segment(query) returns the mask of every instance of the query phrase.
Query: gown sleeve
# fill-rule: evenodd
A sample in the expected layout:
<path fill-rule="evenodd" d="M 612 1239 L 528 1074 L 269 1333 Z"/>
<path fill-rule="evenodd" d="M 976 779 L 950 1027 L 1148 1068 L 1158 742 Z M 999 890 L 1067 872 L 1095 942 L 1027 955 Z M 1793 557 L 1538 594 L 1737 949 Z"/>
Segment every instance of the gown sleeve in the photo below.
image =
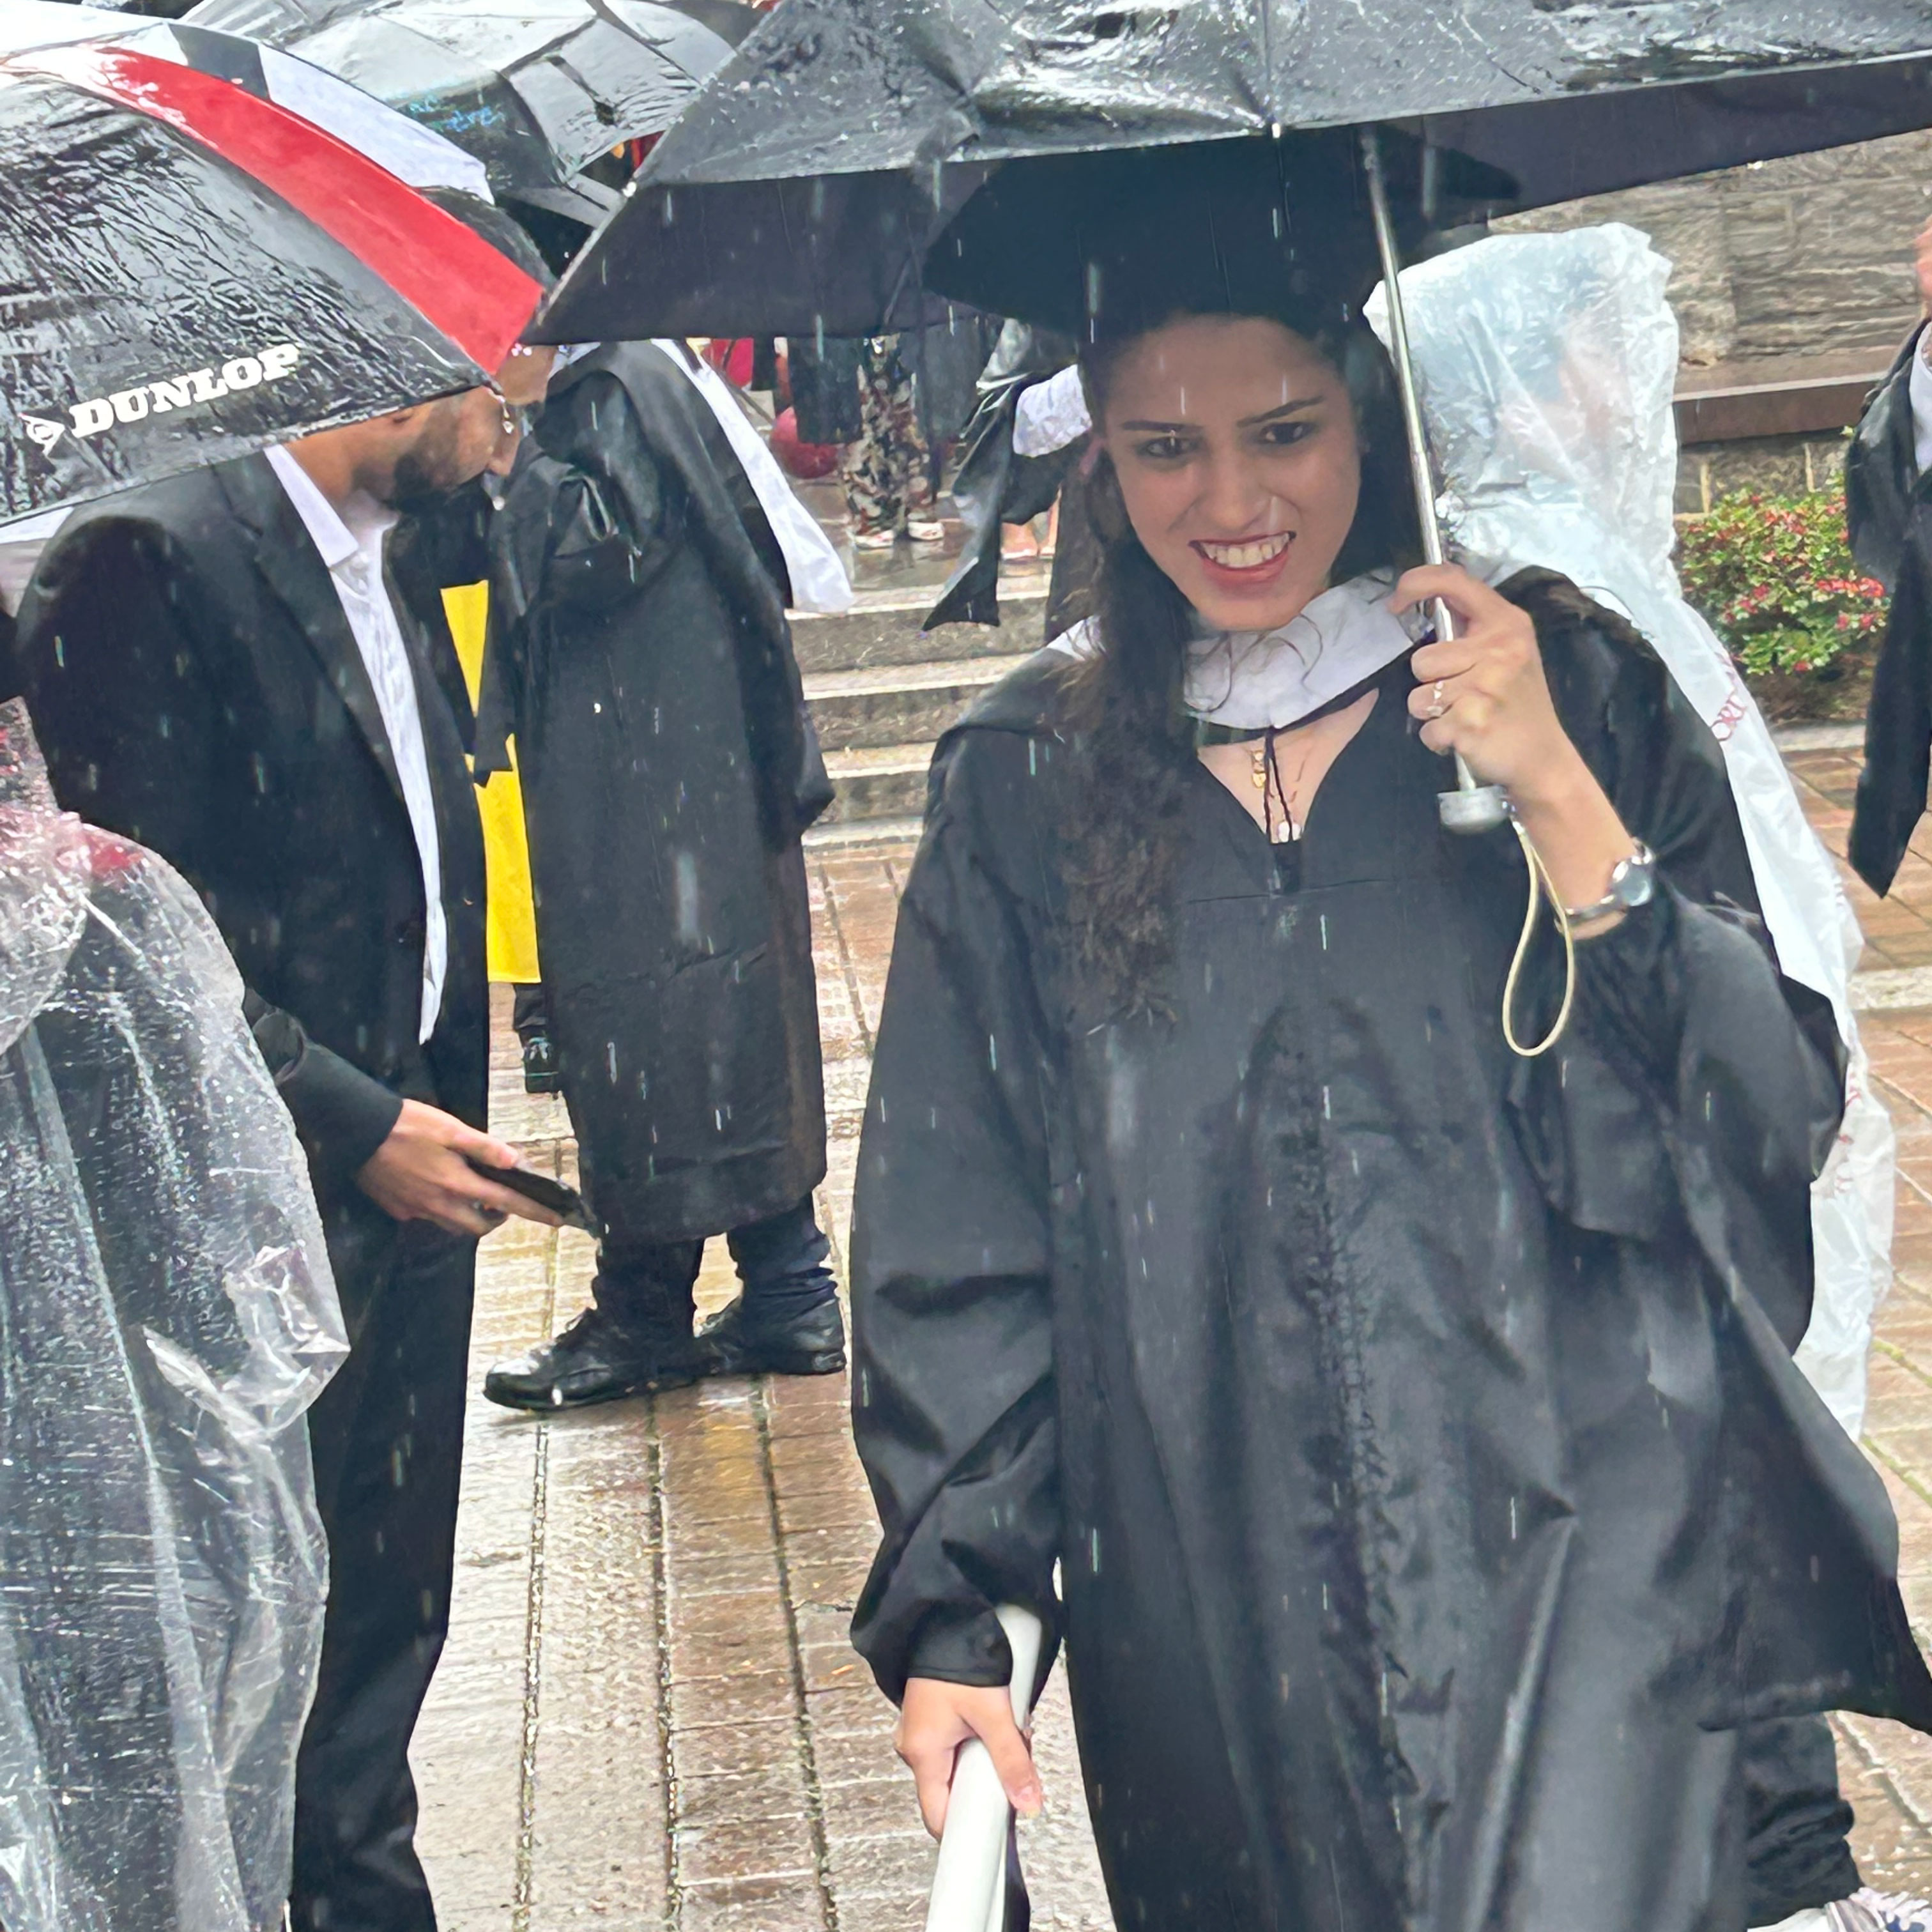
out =
<path fill-rule="evenodd" d="M 1642 638 L 1566 584 L 1530 598 L 1560 715 L 1628 826 L 1657 853 L 1660 889 L 1651 904 L 1577 948 L 1578 982 L 1570 1036 L 1548 1059 L 1519 1068 L 1517 1094 L 1551 1197 L 1580 1226 L 1649 1238 L 1682 1212 L 1719 1264 L 1749 1287 L 1788 1346 L 1796 1346 L 1809 1318 L 1812 1280 L 1808 1190 L 1829 1152 L 1844 1106 L 1844 1053 L 1828 1002 L 1782 975 L 1762 920 L 1741 826 L 1718 744 Z"/>
<path fill-rule="evenodd" d="M 994 1607 L 1015 1603 L 1058 1624 L 1052 1575 L 1060 1531 L 1049 1274 L 1050 1207 L 1045 1090 L 1050 1076 L 1029 938 L 1038 910 L 1000 878 L 988 854 L 1027 849 L 1028 740 L 1016 734 L 969 730 L 943 747 L 934 770 L 927 827 L 900 909 L 860 1153 L 853 1235 L 854 1430 L 883 1526 L 882 1543 L 854 1618 L 854 1642 L 895 1701 L 912 1675 L 982 1685 L 1007 1682 L 1011 1659 Z"/>
<path fill-rule="evenodd" d="M 530 525 L 542 560 L 540 595 L 574 612 L 608 608 L 634 597 L 671 561 L 684 532 L 681 500 L 658 460 L 622 386 L 614 377 L 599 373 L 587 376 L 546 410 L 538 430 L 543 460 L 530 465 L 526 500 L 518 488 L 526 480 L 520 473 L 513 484 L 510 514 Z"/>

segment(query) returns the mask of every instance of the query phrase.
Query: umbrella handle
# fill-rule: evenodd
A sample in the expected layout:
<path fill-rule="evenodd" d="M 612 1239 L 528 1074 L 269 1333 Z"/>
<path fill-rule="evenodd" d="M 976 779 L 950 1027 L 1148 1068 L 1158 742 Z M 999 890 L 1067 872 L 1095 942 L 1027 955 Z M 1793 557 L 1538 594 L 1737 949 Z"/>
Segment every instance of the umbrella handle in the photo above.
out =
<path fill-rule="evenodd" d="M 1006 1843 L 1012 1810 L 990 1755 L 980 1740 L 974 1738 L 959 1748 L 929 1900 L 926 1932 L 1000 1932 L 1004 1916 Z M 1011 1694 L 1015 1721 L 1023 1726 L 1028 1720 L 1044 1630 L 1039 1617 L 1016 1606 L 1004 1605 L 997 1612 L 1012 1655 Z"/>

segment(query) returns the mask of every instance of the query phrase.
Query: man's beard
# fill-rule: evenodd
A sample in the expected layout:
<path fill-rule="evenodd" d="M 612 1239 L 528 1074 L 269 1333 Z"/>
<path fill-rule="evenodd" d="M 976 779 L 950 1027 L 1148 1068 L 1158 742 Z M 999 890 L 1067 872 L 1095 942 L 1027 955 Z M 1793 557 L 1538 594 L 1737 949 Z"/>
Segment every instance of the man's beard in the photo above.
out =
<path fill-rule="evenodd" d="M 404 515 L 419 515 L 433 509 L 472 479 L 462 472 L 456 455 L 462 429 L 458 399 L 446 398 L 431 409 L 422 436 L 398 459 L 383 500 Z"/>

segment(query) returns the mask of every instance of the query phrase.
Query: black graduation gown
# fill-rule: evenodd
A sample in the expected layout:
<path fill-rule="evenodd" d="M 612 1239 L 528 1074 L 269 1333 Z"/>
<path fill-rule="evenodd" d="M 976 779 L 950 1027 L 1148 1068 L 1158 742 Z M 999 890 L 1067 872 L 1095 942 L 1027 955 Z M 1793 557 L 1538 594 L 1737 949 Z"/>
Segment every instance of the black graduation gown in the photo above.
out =
<path fill-rule="evenodd" d="M 885 1532 L 854 1633 L 889 1695 L 910 1674 L 1003 1682 L 1008 1660 L 991 1606 L 1018 1601 L 1064 1631 L 1089 1798 L 1118 1924 L 1298 1932 L 1718 1932 L 1745 1923 L 1732 1724 L 1837 1705 L 1932 1721 L 1932 1692 L 1893 1583 L 1897 1534 L 1882 1485 L 1789 1360 L 1810 1297 L 1807 1190 L 1838 1118 L 1840 1064 L 1822 1002 L 1780 980 L 1748 904 L 1750 872 L 1716 747 L 1640 639 L 1542 573 L 1510 586 L 1534 614 L 1565 724 L 1669 880 L 1654 904 L 1580 950 L 1577 1012 L 1559 1049 L 1534 1064 L 1508 1053 L 1498 1012 L 1526 886 L 1514 838 L 1443 834 L 1434 803 L 1447 770 L 1412 733 L 1402 663 L 1324 782 L 1298 848 L 1274 848 L 1204 768 L 1187 794 L 1171 1023 L 1110 1018 L 1068 960 L 1054 832 L 1070 774 L 1052 653 L 1017 674 L 941 746 L 923 842 L 904 898 L 861 1154 L 854 1228 L 855 1427 Z"/>
<path fill-rule="evenodd" d="M 1887 892 L 1924 811 L 1932 764 L 1932 511 L 1917 464 L 1910 377 L 1924 332 L 1922 325 L 1904 344 L 1886 380 L 1870 397 L 1846 455 L 1846 504 L 1849 536 L 1859 566 L 1886 585 L 1892 599 L 1868 705 L 1865 747 L 1849 844 L 1850 862 L 1876 892 Z"/>
<path fill-rule="evenodd" d="M 795 1205 L 825 1172 L 822 1078 L 801 834 L 832 795 L 804 704 L 782 601 L 730 486 L 742 475 L 701 397 L 658 349 L 632 344 L 603 348 L 558 377 L 495 523 L 492 632 L 478 730 L 478 771 L 501 767 L 505 732 L 517 734 L 542 970 L 566 1098 L 585 1151 L 591 1202 L 612 1243 L 648 1246 L 718 1233 Z"/>

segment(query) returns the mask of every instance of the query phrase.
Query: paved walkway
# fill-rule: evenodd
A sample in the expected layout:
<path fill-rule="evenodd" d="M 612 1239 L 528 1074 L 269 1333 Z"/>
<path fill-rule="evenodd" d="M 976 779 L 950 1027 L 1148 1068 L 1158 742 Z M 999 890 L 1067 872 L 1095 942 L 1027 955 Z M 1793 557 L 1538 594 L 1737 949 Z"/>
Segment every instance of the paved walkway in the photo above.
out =
<path fill-rule="evenodd" d="M 844 1642 L 845 1625 L 874 1542 L 872 1510 L 846 1431 L 844 1378 L 718 1384 L 547 1420 L 514 1416 L 475 1399 L 470 1411 L 454 1631 L 414 1749 L 424 1799 L 421 1838 L 447 1932 L 551 1932 L 591 1925 L 634 1932 L 901 1932 L 920 1924 L 932 1855 L 890 1743 L 890 1712 Z M 1900 1131 L 1898 1275 L 1874 1360 L 1869 1442 L 1900 1510 L 1907 1598 L 1916 1623 L 1932 1630 L 1932 988 L 1915 1008 L 1890 1003 L 1867 1016 L 1874 1066 Z M 902 844 L 814 860 L 814 908 L 832 1154 L 820 1207 L 842 1268 L 858 1127 L 897 902 L 910 850 Z M 1932 1744 L 1888 1725 L 1854 1718 L 1843 1724 L 1843 1773 L 1870 1882 L 1932 1894 Z M 1027 1829 L 1024 1851 L 1041 1932 L 1112 1932 L 1087 1828 L 1063 1686 L 1056 1678 L 1037 1726 L 1048 1810 Z M 472 1372 L 545 1335 L 585 1300 L 592 1256 L 583 1238 L 511 1227 L 484 1245 Z M 1932 839 L 1890 903 L 1862 899 L 1876 972 L 1892 976 L 1932 965 Z M 508 1031 L 500 1024 L 494 1124 L 567 1177 L 574 1159 L 560 1106 L 522 1095 Z M 1794 758 L 1815 822 L 1840 848 L 1856 767 L 1837 749 Z M 733 1292 L 721 1243 L 713 1244 L 699 1296 L 710 1307 Z"/>

